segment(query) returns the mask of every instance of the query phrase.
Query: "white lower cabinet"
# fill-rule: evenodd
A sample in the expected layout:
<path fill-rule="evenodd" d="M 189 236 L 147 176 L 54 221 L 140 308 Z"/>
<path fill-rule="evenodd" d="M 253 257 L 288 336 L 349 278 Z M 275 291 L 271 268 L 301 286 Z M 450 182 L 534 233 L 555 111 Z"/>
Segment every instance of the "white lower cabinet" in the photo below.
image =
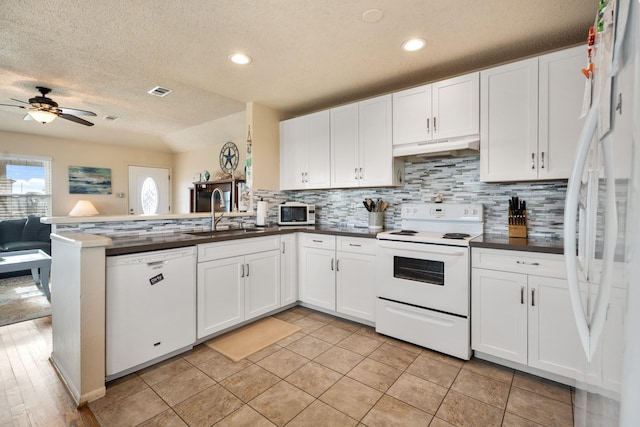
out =
<path fill-rule="evenodd" d="M 586 362 L 572 312 L 562 255 L 538 254 L 524 252 L 477 248 L 472 248 L 472 350 L 573 379 L 582 378 Z"/>
<path fill-rule="evenodd" d="M 375 289 L 374 284 L 375 248 L 377 243 L 375 239 L 335 236 L 320 234 L 302 233 L 300 237 L 300 300 L 306 303 L 362 320 L 373 322 L 375 318 Z"/>
<path fill-rule="evenodd" d="M 281 306 L 285 306 L 294 303 L 298 301 L 298 267 L 297 244 L 297 233 L 281 234 L 281 253 L 280 257 L 281 291 Z"/>
<path fill-rule="evenodd" d="M 202 338 L 280 307 L 280 236 L 245 239 L 241 241 L 231 241 L 198 245 L 197 290 L 197 337 Z"/>

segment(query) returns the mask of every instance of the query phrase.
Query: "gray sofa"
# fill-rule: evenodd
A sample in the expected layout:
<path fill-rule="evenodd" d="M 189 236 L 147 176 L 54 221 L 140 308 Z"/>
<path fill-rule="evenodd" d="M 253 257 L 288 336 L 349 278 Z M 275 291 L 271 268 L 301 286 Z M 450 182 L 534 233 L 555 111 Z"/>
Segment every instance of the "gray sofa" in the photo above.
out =
<path fill-rule="evenodd" d="M 26 218 L 4 220 L 0 221 L 0 253 L 4 252 L 34 249 L 41 249 L 49 255 L 51 252 L 51 242 L 50 240 L 51 226 L 40 222 L 40 217 L 31 215 Z"/>

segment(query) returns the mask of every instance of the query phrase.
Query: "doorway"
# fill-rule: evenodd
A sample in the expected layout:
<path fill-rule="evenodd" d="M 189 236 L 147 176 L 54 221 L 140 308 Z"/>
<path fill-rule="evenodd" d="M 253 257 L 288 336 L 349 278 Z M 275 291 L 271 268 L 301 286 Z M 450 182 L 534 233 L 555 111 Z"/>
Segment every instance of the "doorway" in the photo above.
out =
<path fill-rule="evenodd" d="M 170 194 L 169 190 L 170 178 L 169 169 L 153 167 L 129 166 L 129 215 L 144 215 L 163 214 L 170 213 Z"/>

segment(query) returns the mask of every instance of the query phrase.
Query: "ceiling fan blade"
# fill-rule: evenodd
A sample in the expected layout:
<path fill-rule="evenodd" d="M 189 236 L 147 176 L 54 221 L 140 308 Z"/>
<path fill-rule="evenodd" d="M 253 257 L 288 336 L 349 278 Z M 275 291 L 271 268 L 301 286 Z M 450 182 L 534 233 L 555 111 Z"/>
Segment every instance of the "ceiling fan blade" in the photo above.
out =
<path fill-rule="evenodd" d="M 8 106 L 20 108 L 26 109 L 26 107 L 18 105 L 6 104 L 0 104 L 0 106 Z"/>
<path fill-rule="evenodd" d="M 95 124 L 78 117 L 77 117 L 73 115 L 62 113 L 61 113 L 57 115 L 59 116 L 59 117 L 73 122 L 87 126 L 92 126 Z"/>
<path fill-rule="evenodd" d="M 10 98 L 11 100 L 22 103 L 29 105 L 30 105 L 29 103 L 24 101 L 13 98 Z"/>
<path fill-rule="evenodd" d="M 65 114 L 83 115 L 86 116 L 98 116 L 94 113 L 89 111 L 84 110 L 74 109 L 62 107 L 58 107 L 61 112 Z"/>

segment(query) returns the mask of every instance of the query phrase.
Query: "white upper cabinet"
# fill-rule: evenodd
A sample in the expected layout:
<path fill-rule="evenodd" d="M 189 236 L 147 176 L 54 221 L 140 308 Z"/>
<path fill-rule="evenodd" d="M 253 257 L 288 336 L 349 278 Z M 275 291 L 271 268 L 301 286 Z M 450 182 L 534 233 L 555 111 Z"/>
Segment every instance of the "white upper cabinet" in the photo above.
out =
<path fill-rule="evenodd" d="M 330 184 L 330 122 L 329 111 L 328 110 L 280 122 L 280 190 L 329 188 Z"/>
<path fill-rule="evenodd" d="M 585 82 L 580 70 L 586 60 L 584 47 L 576 47 L 482 71 L 480 75 L 481 113 L 480 155 L 481 159 L 481 181 L 487 182 L 567 179 L 571 171 L 577 142 L 582 126 L 580 118 Z"/>
<path fill-rule="evenodd" d="M 333 188 L 398 185 L 402 172 L 402 165 L 392 158 L 392 104 L 391 95 L 387 95 L 331 109 L 331 184 Z"/>
<path fill-rule="evenodd" d="M 479 74 L 478 72 L 398 92 L 393 94 L 393 145 L 414 144 L 475 135 L 479 134 Z"/>

